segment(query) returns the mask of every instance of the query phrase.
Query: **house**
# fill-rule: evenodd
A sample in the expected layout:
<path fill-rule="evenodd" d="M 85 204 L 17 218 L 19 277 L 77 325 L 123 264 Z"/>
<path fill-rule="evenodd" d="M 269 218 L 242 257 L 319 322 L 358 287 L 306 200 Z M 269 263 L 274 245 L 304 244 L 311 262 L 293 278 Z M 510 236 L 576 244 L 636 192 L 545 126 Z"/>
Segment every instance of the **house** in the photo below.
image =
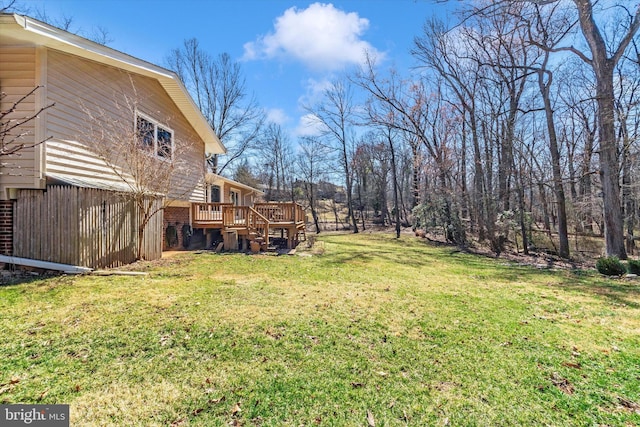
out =
<path fill-rule="evenodd" d="M 160 67 L 25 16 L 0 13 L 0 92 L 5 93 L 0 106 L 3 112 L 38 86 L 8 117 L 28 117 L 51 105 L 19 130 L 25 134 L 18 142 L 25 145 L 18 153 L 0 158 L 0 254 L 89 267 L 111 267 L 135 261 L 138 251 L 147 259 L 157 259 L 169 243 L 182 242 L 187 234 L 199 232 L 202 236 L 214 229 L 225 229 L 222 222 L 214 227 L 210 221 L 203 225 L 194 221 L 193 212 L 225 206 L 250 206 L 260 192 L 221 177 L 205 180 L 205 155 L 223 154 L 226 150 L 175 73 Z M 158 182 L 142 183 L 129 163 L 135 154 L 146 163 L 140 170 L 153 171 L 169 163 L 188 165 L 177 176 L 167 177 L 168 190 L 151 188 Z M 135 148 L 125 149 L 114 144 L 127 133 L 134 134 Z M 145 187 L 142 200 L 135 200 L 131 195 L 140 186 Z M 147 217 L 140 206 L 158 214 Z M 220 200 L 211 204 L 216 190 Z M 242 234 L 250 234 L 235 227 Z"/>

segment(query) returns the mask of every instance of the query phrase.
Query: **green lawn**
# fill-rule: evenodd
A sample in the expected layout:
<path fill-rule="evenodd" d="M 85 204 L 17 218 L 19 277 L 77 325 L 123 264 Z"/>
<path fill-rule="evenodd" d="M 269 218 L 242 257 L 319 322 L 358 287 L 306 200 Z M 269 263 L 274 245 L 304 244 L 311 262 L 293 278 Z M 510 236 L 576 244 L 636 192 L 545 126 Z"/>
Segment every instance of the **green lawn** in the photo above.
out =
<path fill-rule="evenodd" d="M 432 247 L 417 238 L 376 234 L 323 236 L 324 254 L 304 257 L 200 253 L 186 253 L 167 260 L 135 266 L 150 273 L 148 277 L 55 277 L 0 288 L 0 403 L 70 403 L 72 425 L 307 426 L 391 426 L 588 425 L 631 426 L 640 424 L 640 286 L 637 281 L 609 280 L 592 273 L 538 270 L 458 252 L 452 247 Z"/>

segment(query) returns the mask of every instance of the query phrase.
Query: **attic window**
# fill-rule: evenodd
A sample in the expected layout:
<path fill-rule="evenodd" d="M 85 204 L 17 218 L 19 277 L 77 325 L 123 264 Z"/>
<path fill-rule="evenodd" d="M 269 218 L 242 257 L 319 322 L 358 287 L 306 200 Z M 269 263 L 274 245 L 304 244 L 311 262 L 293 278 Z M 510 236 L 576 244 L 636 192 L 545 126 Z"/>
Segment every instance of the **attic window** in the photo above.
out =
<path fill-rule="evenodd" d="M 148 116 L 138 113 L 136 119 L 136 131 L 139 141 L 140 147 L 153 153 L 157 157 L 165 159 L 171 159 L 173 155 L 174 134 L 172 130 L 165 126 L 160 124 Z"/>

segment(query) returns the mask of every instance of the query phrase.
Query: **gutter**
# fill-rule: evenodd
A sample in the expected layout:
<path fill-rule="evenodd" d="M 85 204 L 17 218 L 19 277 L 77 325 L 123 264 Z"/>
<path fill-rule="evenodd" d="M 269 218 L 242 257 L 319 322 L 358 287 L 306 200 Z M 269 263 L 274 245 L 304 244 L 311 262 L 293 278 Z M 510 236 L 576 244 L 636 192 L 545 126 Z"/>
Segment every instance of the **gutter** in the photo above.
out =
<path fill-rule="evenodd" d="M 69 274 L 83 274 L 90 273 L 93 269 L 86 267 L 70 265 L 24 258 L 2 255 L 0 255 L 0 263 L 19 265 L 49 270 L 60 271 Z"/>

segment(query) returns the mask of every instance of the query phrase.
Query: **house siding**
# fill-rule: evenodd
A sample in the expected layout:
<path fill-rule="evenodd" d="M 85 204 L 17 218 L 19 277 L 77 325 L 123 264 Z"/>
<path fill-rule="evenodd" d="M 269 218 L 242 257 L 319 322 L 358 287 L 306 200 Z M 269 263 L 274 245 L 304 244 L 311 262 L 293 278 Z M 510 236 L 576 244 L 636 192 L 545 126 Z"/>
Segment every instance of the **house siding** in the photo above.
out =
<path fill-rule="evenodd" d="M 204 165 L 204 144 L 163 88 L 156 80 L 134 74 L 78 57 L 53 50 L 47 52 L 47 101 L 55 103 L 55 107 L 48 111 L 46 131 L 53 139 L 46 145 L 46 173 L 62 174 L 88 180 L 99 174 L 101 179 L 114 182 L 121 182 L 110 166 L 106 165 L 91 148 L 93 141 L 87 141 L 88 135 L 82 124 L 88 121 L 87 111 L 97 114 L 101 110 L 113 120 L 134 126 L 134 120 L 129 109 L 118 106 L 126 102 L 123 93 L 135 99 L 138 110 L 174 130 L 174 144 L 187 144 L 188 149 L 182 152 L 183 159 L 193 166 L 193 173 L 183 174 L 175 179 L 169 194 L 170 199 L 201 202 L 204 198 L 203 175 L 197 172 Z"/>
<path fill-rule="evenodd" d="M 12 105 L 29 92 L 36 86 L 36 49 L 27 47 L 0 47 L 0 91 L 6 94 L 5 98 L 0 101 L 0 109 L 4 111 L 12 107 Z M 4 164 L 0 170 L 0 200 L 8 199 L 7 188 L 34 188 L 39 167 L 36 163 L 36 152 L 39 148 L 32 147 L 35 142 L 35 129 L 38 118 L 20 127 L 19 132 L 28 134 L 19 141 L 27 146 L 19 151 L 19 155 L 6 156 L 3 160 Z M 32 95 L 19 105 L 17 110 L 6 118 L 23 118 L 34 114 L 36 110 L 36 96 Z"/>

